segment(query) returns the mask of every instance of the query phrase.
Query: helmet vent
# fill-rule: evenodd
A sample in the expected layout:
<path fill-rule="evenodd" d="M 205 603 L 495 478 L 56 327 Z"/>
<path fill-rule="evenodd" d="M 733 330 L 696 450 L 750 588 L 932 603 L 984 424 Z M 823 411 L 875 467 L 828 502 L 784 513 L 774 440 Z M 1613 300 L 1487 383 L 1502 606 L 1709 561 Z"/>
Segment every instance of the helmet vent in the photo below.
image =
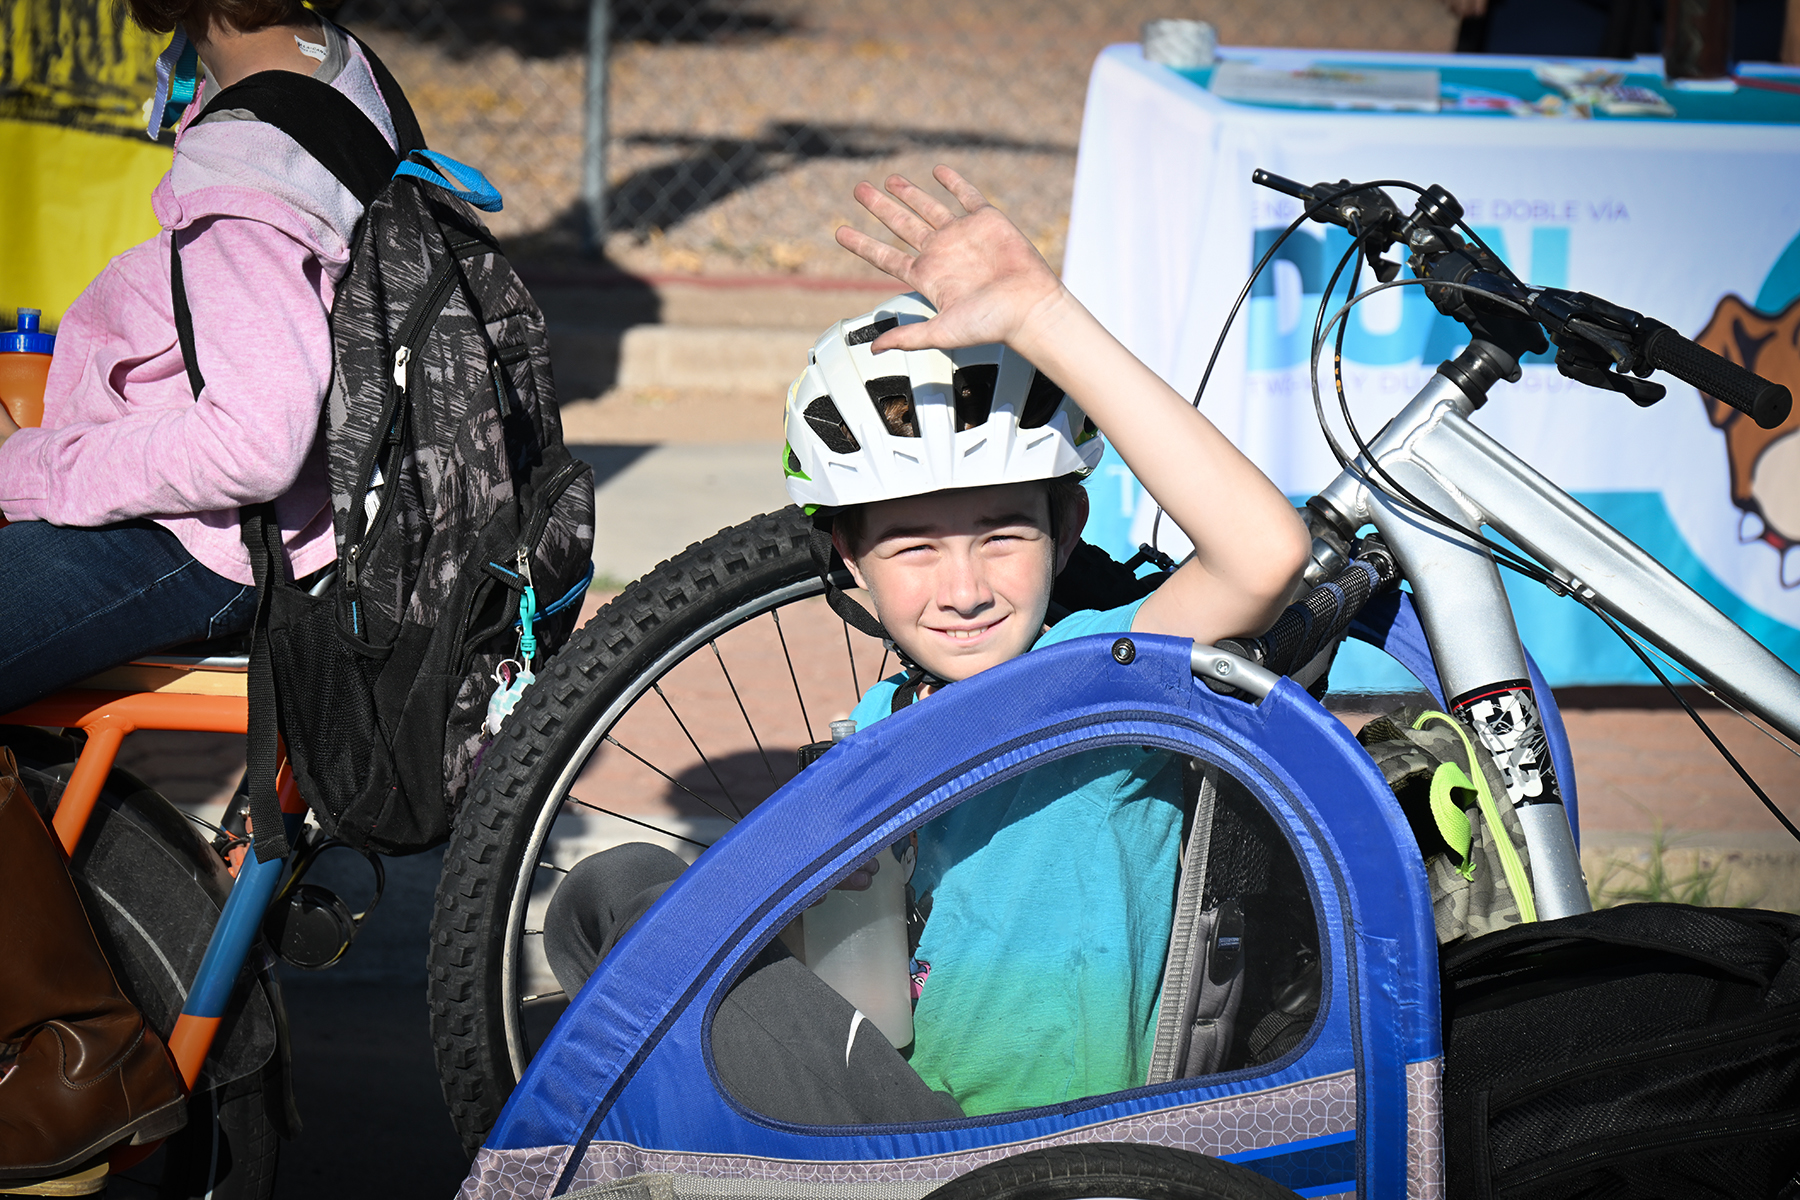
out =
<path fill-rule="evenodd" d="M 1063 389 L 1040 371 L 1034 371 L 1032 380 L 1019 421 L 1019 428 L 1026 429 L 1042 427 L 1054 416 L 1065 395 Z"/>
<path fill-rule="evenodd" d="M 893 316 L 879 319 L 867 325 L 858 328 L 848 333 L 845 339 L 848 345 L 862 345 L 874 341 L 887 331 L 897 327 L 899 320 Z"/>
<path fill-rule="evenodd" d="M 911 382 L 907 376 L 886 376 L 867 381 L 866 388 L 886 428 L 892 436 L 914 438 L 919 436 Z"/>
<path fill-rule="evenodd" d="M 804 413 L 807 423 L 828 449 L 837 454 L 847 454 L 857 452 L 860 448 L 858 441 L 850 431 L 840 412 L 829 396 L 821 396 L 810 403 Z"/>
<path fill-rule="evenodd" d="M 978 364 L 956 369 L 953 375 L 953 389 L 956 413 L 956 427 L 959 432 L 983 425 L 989 417 L 998 374 L 998 364 Z"/>

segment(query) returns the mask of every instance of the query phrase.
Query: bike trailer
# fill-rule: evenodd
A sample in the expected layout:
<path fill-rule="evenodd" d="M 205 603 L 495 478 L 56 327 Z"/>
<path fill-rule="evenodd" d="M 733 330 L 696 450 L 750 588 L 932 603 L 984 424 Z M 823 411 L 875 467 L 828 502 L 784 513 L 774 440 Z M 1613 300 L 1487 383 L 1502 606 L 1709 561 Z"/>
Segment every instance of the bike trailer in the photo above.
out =
<path fill-rule="evenodd" d="M 564 1195 L 805 1197 L 918 1197 L 980 1166 L 1046 1147 L 1125 1142 L 1195 1151 L 1240 1165 L 1301 1195 L 1444 1195 L 1437 948 L 1424 871 L 1406 821 L 1376 768 L 1346 728 L 1292 681 L 1281 678 L 1261 701 L 1215 692 L 1194 677 L 1190 641 L 1135 634 L 1086 638 L 1044 648 L 957 684 L 835 746 L 715 843 L 611 950 L 530 1064 L 462 1187 L 464 1199 Z M 1187 836 L 1150 1083 L 1052 1106 L 907 1125 L 803 1126 L 757 1115 L 723 1085 L 709 1041 L 713 1012 L 748 963 L 839 879 L 925 822 L 1045 764 L 1121 748 L 1168 752 L 1192 780 L 1190 829 L 1230 828 L 1230 838 Z M 1286 907 L 1317 966 L 1310 987 L 1275 987 L 1248 974 L 1260 928 L 1283 914 L 1254 892 L 1259 875 L 1296 881 Z M 1361 637 L 1404 643 L 1411 612 L 1400 598 L 1366 619 Z M 1262 856 L 1241 851 L 1257 829 L 1268 831 Z M 1407 665 L 1434 685 L 1428 657 Z"/>

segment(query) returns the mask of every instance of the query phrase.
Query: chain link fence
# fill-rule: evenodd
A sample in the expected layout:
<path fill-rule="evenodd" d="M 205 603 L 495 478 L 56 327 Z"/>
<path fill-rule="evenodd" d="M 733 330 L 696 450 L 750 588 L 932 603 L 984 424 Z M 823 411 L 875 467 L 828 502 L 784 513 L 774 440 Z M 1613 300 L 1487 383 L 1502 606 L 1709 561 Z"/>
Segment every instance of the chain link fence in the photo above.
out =
<path fill-rule="evenodd" d="M 939 160 L 955 164 L 1010 213 L 1054 263 L 1061 257 L 1087 74 L 1099 49 L 1112 42 L 1136 40 L 1143 20 L 1193 16 L 1214 22 L 1224 44 L 1447 51 L 1455 39 L 1455 21 L 1439 0 L 1351 0 L 1330 6 L 1299 0 L 913 0 L 903 5 L 873 5 L 857 0 L 597 0 L 606 38 L 604 251 L 615 264 L 638 273 L 853 276 L 868 269 L 834 247 L 830 231 L 853 214 L 852 184 L 897 170 L 920 178 Z M 485 170 L 508 199 L 492 223 L 521 258 L 557 260 L 580 253 L 587 243 L 582 188 L 589 31 L 596 15 L 585 0 L 348 0 L 338 18 L 370 40 L 407 88 L 432 145 Z"/>

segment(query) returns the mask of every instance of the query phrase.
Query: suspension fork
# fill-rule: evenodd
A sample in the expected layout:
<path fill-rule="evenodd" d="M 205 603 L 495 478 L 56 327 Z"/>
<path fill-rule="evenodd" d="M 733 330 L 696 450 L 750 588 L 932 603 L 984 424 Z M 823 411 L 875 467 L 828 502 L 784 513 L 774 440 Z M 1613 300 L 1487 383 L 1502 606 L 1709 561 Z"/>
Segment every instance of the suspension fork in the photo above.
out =
<path fill-rule="evenodd" d="M 1477 735 L 1493 757 L 1517 811 L 1529 851 L 1535 906 L 1540 920 L 1590 911 L 1591 902 L 1512 611 L 1491 553 L 1470 539 L 1424 519 L 1383 495 L 1370 493 L 1369 512 L 1413 586 L 1413 596 L 1451 712 Z M 1419 499 L 1444 513 L 1463 512 L 1450 492 L 1414 463 L 1387 463 L 1390 473 Z"/>

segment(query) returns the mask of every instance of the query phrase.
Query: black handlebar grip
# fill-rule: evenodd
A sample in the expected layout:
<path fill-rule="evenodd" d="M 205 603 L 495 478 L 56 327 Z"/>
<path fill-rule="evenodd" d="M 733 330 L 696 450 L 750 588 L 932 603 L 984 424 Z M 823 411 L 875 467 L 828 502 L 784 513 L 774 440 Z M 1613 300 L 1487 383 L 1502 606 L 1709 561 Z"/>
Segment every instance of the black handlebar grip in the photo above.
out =
<path fill-rule="evenodd" d="M 1792 397 L 1788 388 L 1767 380 L 1686 338 L 1667 326 L 1656 324 L 1644 342 L 1644 356 L 1652 366 L 1666 371 L 1752 418 L 1763 429 L 1774 429 L 1786 420 L 1792 408 Z"/>

